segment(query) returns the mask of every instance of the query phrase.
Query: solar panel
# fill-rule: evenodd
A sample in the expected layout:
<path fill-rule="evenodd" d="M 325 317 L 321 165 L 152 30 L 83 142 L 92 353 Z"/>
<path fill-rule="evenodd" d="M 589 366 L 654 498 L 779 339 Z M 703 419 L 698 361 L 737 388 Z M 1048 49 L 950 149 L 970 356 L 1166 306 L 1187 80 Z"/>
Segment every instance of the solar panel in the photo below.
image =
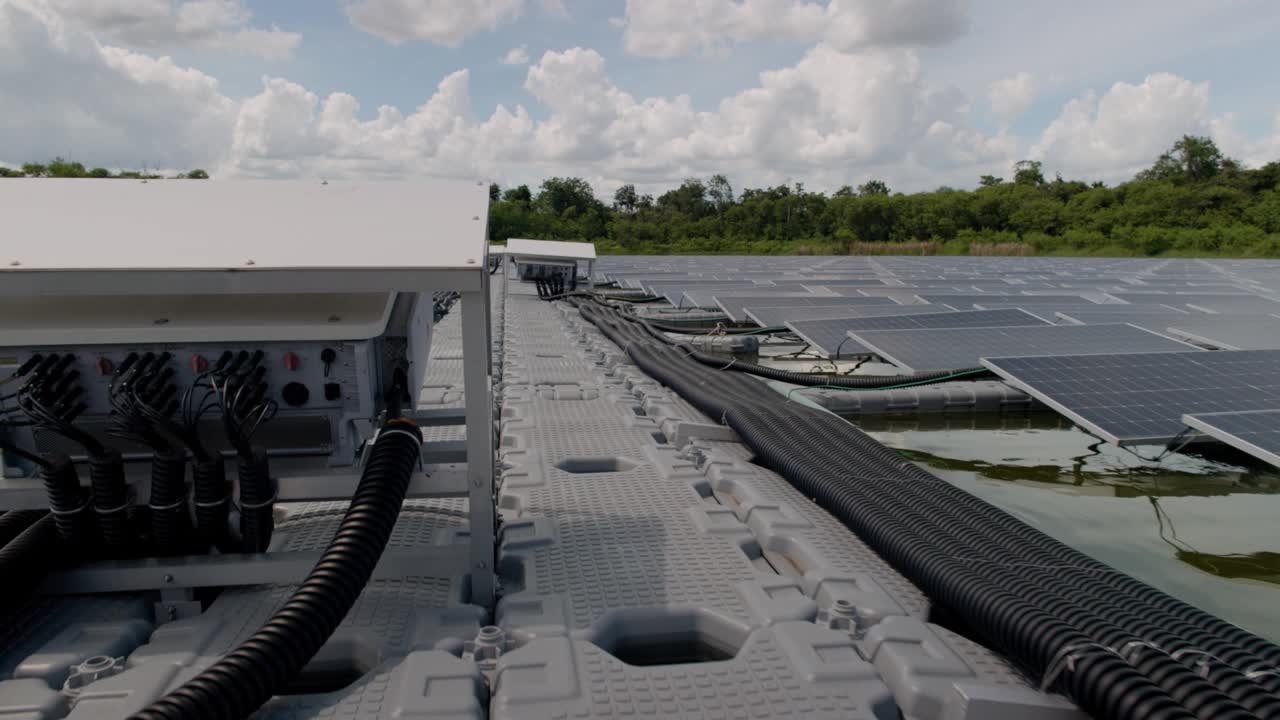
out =
<path fill-rule="evenodd" d="M 931 314 L 953 311 L 951 307 L 943 305 L 894 305 L 865 306 L 843 305 L 818 306 L 748 307 L 743 310 L 744 317 L 764 327 L 780 327 L 790 320 L 875 317 L 903 315 Z"/>
<path fill-rule="evenodd" d="M 686 290 L 683 294 L 683 307 L 713 308 L 718 309 L 717 297 L 734 297 L 753 298 L 758 300 L 774 297 L 810 297 L 814 295 L 806 291 L 790 291 L 778 288 L 767 288 L 759 288 L 724 290 L 711 289 L 701 290 Z"/>
<path fill-rule="evenodd" d="M 1233 297 L 1210 298 L 1181 301 L 1191 308 L 1221 314 L 1263 314 L 1280 312 L 1280 303 L 1270 299 L 1258 296 L 1237 296 Z"/>
<path fill-rule="evenodd" d="M 1065 304 L 1070 303 L 1080 304 L 1092 302 L 1081 295 L 997 295 L 988 293 L 977 295 L 943 295 L 923 294 L 919 296 L 927 302 L 934 303 L 950 304 L 958 307 L 987 301 L 995 303 L 1002 303 L 1008 306 Z"/>
<path fill-rule="evenodd" d="M 810 295 L 802 297 L 790 297 L 775 295 L 764 297 L 746 297 L 726 294 L 716 296 L 716 301 L 720 308 L 734 321 L 748 321 L 745 311 L 747 307 L 768 307 L 772 308 L 795 307 L 858 307 L 871 306 L 893 308 L 898 306 L 889 297 L 869 303 L 859 302 L 866 299 Z M 887 304 L 882 300 L 891 300 Z"/>
<path fill-rule="evenodd" d="M 1182 419 L 1186 425 L 1280 468 L 1280 409 L 1254 411 L 1190 414 L 1184 415 Z"/>
<path fill-rule="evenodd" d="M 849 336 L 850 331 L 884 329 L 895 330 L 929 328 L 986 327 L 1046 325 L 1045 321 L 1021 310 L 948 312 L 862 318 L 840 318 L 790 321 L 786 325 L 808 342 L 829 355 L 867 354 L 871 351 Z"/>
<path fill-rule="evenodd" d="M 1148 312 L 1144 310 L 1120 312 L 1100 312 L 1096 313 L 1084 311 L 1059 312 L 1055 313 L 1061 324 L 1078 324 L 1087 325 L 1120 323 L 1131 324 L 1166 336 L 1177 337 L 1166 331 L 1166 326 L 1193 316 L 1171 309 L 1161 311 L 1155 310 Z"/>
<path fill-rule="evenodd" d="M 1021 327 L 859 331 L 851 334 L 856 340 L 887 360 L 907 370 L 916 372 L 977 367 L 981 358 L 1035 355 L 1067 355 L 1140 352 L 1173 352 L 1190 350 L 1192 346 L 1132 325 L 1118 324 L 1097 325 L 1048 325 Z"/>
<path fill-rule="evenodd" d="M 1101 438 L 1123 445 L 1167 442 L 1185 431 L 1182 415 L 1280 408 L 1280 351 L 1264 350 L 1260 351 L 1109 354 L 1044 357 L 994 357 L 983 360 L 984 365 Z"/>
<path fill-rule="evenodd" d="M 1280 349 L 1280 317 L 1270 315 L 1254 316 L 1204 316 L 1169 320 L 1166 334 L 1195 343 L 1225 350 L 1251 350 Z"/>

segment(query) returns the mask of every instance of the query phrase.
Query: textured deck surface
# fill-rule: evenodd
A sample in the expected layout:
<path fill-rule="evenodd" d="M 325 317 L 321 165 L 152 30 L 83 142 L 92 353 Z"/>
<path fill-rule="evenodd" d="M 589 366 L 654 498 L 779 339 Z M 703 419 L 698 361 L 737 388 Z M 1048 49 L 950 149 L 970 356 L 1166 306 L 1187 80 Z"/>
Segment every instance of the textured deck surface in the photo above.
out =
<path fill-rule="evenodd" d="M 421 577 L 371 583 L 308 673 L 350 676 L 344 688 L 277 697 L 255 716 L 263 718 L 879 718 L 1035 718 L 1079 717 L 1070 705 L 1032 690 L 998 656 L 930 622 L 929 601 L 855 536 L 774 473 L 751 462 L 751 453 L 728 432 L 630 364 L 626 355 L 565 304 L 539 301 L 531 287 L 495 282 L 494 361 L 498 370 L 502 598 L 492 611 L 467 604 L 466 578 Z M 0 630 L 0 717 L 122 718 L 179 684 L 252 633 L 293 588 L 280 585 L 225 590 L 202 615 L 154 626 L 149 602 L 141 597 L 51 599 L 33 610 L 28 623 Z M 392 546 L 411 547 L 452 542 L 465 528 L 465 501 L 409 501 L 392 537 Z M 419 401 L 425 407 L 459 407 L 464 393 L 459 322 L 448 316 L 436 327 L 429 376 Z M 274 550 L 320 549 L 331 536 L 344 505 L 337 503 L 290 504 L 273 540 Z M 99 652 L 128 658 L 126 671 L 88 685 L 72 711 L 56 691 L 71 664 Z M 430 439 L 460 439 L 459 428 L 437 428 Z"/>

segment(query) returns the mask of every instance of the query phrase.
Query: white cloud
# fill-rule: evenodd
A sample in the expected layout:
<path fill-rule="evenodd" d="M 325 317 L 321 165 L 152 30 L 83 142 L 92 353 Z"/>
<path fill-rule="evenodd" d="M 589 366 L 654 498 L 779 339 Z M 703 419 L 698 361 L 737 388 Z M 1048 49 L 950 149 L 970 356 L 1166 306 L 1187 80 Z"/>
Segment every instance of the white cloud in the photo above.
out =
<path fill-rule="evenodd" d="M 1280 161 L 1280 110 L 1274 116 L 1270 133 L 1260 138 L 1252 139 L 1243 134 L 1237 127 L 1238 118 L 1235 113 L 1228 113 L 1214 120 L 1211 126 L 1211 135 L 1226 154 L 1239 160 L 1249 167 L 1257 167 L 1273 162 Z"/>
<path fill-rule="evenodd" d="M 1183 134 L 1207 135 L 1213 125 L 1209 107 L 1209 82 L 1196 83 L 1167 72 L 1149 75 L 1140 85 L 1118 82 L 1100 98 L 1092 91 L 1067 103 L 1061 115 L 1051 123 L 1031 151 L 1031 157 L 1044 161 L 1047 170 L 1060 172 L 1066 177 L 1111 180 L 1124 180 L 1151 164 Z"/>
<path fill-rule="evenodd" d="M 1027 72 L 1021 72 L 1016 74 L 996 81 L 989 86 L 988 95 L 993 111 L 1006 123 L 1011 122 L 1021 115 L 1029 108 L 1035 97 L 1036 87 L 1033 76 Z"/>
<path fill-rule="evenodd" d="M 363 112 L 355 96 L 339 92 L 325 96 L 288 79 L 265 77 L 260 91 L 244 100 L 226 97 L 213 77 L 164 59 L 103 44 L 40 0 L 0 0 L 0 137 L 0 148 L 19 148 L 18 162 L 65 155 L 95 166 L 207 167 L 217 176 L 322 177 L 326 178 L 448 176 L 530 183 L 554 174 L 584 176 L 603 193 L 627 181 L 652 191 L 689 177 L 726 173 L 738 187 L 799 181 L 826 191 L 876 177 L 905 192 L 946 185 L 971 186 L 982 173 L 1004 175 L 1013 161 L 1027 156 L 1028 146 L 1005 130 L 991 135 L 970 125 L 970 99 L 956 89 L 931 83 L 916 52 L 905 48 L 872 48 L 850 53 L 821 43 L 792 65 L 761 73 L 754 85 L 702 109 L 687 95 L 636 96 L 613 83 L 601 53 L 584 47 L 545 53 L 527 68 L 524 89 L 536 112 L 511 103 L 477 115 L 472 111 L 471 74 L 464 68 L 442 78 L 426 102 L 409 111 L 386 106 Z M 1253 143 L 1236 132 L 1232 116 L 1213 118 L 1208 109 L 1209 86 L 1160 73 L 1137 85 L 1119 83 L 1100 97 L 1089 93 L 1069 103 L 1030 151 L 1067 177 L 1122 179 L 1148 164 L 1183 132 L 1213 133 L 1228 151 L 1249 160 L 1280 155 L 1280 124 L 1271 138 Z"/>
<path fill-rule="evenodd" d="M 655 57 L 672 57 L 694 53 L 712 55 L 721 54 L 733 43 L 764 39 L 781 39 L 808 43 L 821 42 L 845 51 L 869 47 L 939 45 L 963 33 L 968 25 L 968 0 L 749 0 L 627 0 L 625 16 L 620 23 L 625 26 L 624 45 L 631 54 Z"/>
<path fill-rule="evenodd" d="M 527 65 L 530 60 L 527 45 L 522 45 L 511 49 L 499 59 L 499 63 L 506 65 Z"/>
<path fill-rule="evenodd" d="M 247 54 L 275 60 L 290 58 L 301 42 L 301 35 L 276 28 L 266 29 L 250 26 L 251 14 L 243 0 L 48 0 L 48 5 L 68 22 L 101 38 L 135 48 L 149 50 L 179 48 Z M 35 5 L 34 0 L 23 4 Z"/>
<path fill-rule="evenodd" d="M 525 10 L 526 0 L 346 0 L 346 11 L 354 26 L 394 44 L 417 40 L 423 40 L 450 47 L 457 47 L 470 35 L 485 31 L 492 31 L 501 25 L 519 18 Z"/>
<path fill-rule="evenodd" d="M 0 108 L 0 147 L 19 150 L 23 160 L 43 160 L 61 155 L 108 167 L 152 167 L 185 168 L 213 165 L 228 145 L 235 116 L 235 103 L 219 91 L 217 80 L 198 71 L 177 66 L 169 58 L 156 58 L 119 48 L 102 46 L 75 23 L 65 21 L 43 3 L 15 0 L 0 3 Z"/>
<path fill-rule="evenodd" d="M 499 106 L 486 117 L 473 117 L 469 73 L 463 69 L 442 79 L 430 99 L 410 113 L 382 106 L 371 119 L 361 113 L 356 98 L 343 92 L 325 97 L 286 79 L 264 78 L 261 93 L 237 102 L 223 96 L 213 78 L 170 61 L 103 46 L 48 11 L 23 10 L 10 3 L 0 17 L 0 102 L 18 110 L 0 114 L 0 147 L 20 147 L 29 159 L 65 153 L 90 164 L 136 165 L 145 162 L 176 167 L 206 166 L 220 176 L 387 177 L 438 175 L 532 181 L 553 174 L 583 174 L 603 189 L 625 181 L 651 187 L 673 183 L 689 175 L 729 174 L 739 185 L 785 182 L 789 177 L 823 189 L 880 176 L 900 190 L 970 182 L 981 173 L 1006 167 L 1016 156 L 1016 142 L 1004 135 L 988 136 L 966 125 L 967 99 L 956 91 L 929 86 L 913 51 L 891 49 L 848 54 L 823 45 L 810 50 L 796 65 L 762 73 L 757 86 L 722 100 L 713 111 L 697 111 L 688 95 L 636 97 L 613 84 L 600 53 L 582 48 L 546 53 L 528 69 L 524 88 L 541 110 L 537 122 L 523 106 Z"/>

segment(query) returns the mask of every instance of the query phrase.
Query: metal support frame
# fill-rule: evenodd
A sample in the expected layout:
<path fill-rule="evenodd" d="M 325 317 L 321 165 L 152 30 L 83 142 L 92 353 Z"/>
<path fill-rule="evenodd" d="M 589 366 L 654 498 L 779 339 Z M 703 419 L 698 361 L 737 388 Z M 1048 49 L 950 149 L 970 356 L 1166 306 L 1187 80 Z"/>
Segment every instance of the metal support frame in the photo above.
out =
<path fill-rule="evenodd" d="M 494 481 L 496 429 L 493 422 L 490 308 L 488 290 L 488 276 L 486 273 L 479 291 L 463 292 L 461 297 L 463 357 L 467 359 L 464 365 L 464 390 L 465 398 L 467 475 L 469 487 L 470 556 L 471 594 L 472 603 L 488 607 L 493 606 L 496 590 L 495 516 L 496 508 Z"/>

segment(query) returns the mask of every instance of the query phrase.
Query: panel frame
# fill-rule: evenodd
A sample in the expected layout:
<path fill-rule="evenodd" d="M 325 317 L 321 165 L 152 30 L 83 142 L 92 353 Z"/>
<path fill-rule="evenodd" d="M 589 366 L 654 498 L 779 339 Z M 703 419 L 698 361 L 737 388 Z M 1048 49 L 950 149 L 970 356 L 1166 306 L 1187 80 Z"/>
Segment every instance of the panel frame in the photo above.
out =
<path fill-rule="evenodd" d="M 1280 423 L 1280 408 L 1268 410 L 1253 410 L 1217 413 L 1201 413 L 1183 414 L 1182 421 L 1190 428 L 1270 464 L 1280 468 L 1280 453 L 1263 448 L 1234 433 L 1213 424 L 1214 418 L 1225 416 L 1236 416 L 1262 414 L 1274 414 L 1278 423 Z"/>

